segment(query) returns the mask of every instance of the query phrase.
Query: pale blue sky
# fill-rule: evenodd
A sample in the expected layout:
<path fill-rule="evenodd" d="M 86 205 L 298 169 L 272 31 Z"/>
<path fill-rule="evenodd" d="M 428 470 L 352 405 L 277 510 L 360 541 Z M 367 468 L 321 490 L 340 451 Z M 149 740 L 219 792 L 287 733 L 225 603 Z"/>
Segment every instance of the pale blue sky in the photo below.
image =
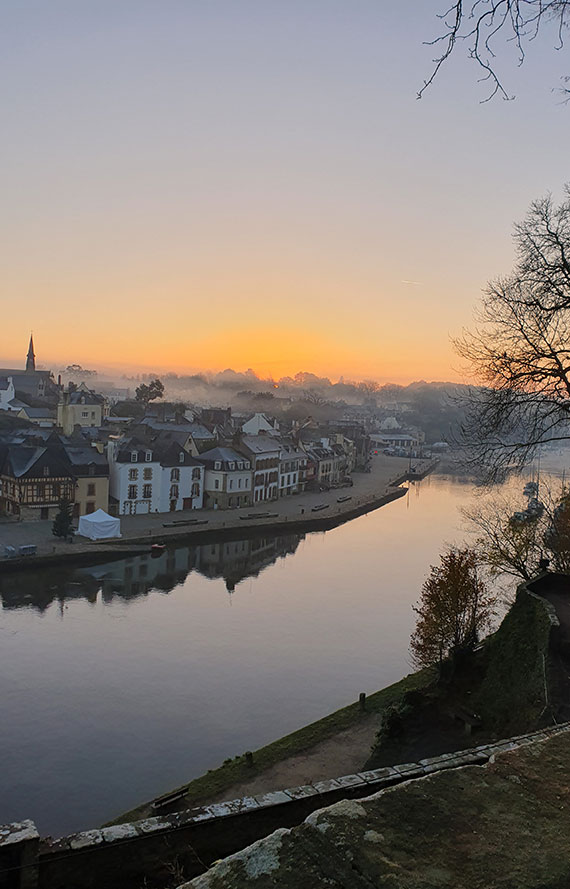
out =
<path fill-rule="evenodd" d="M 501 62 L 505 82 L 517 101 L 480 104 L 485 95 L 476 66 L 458 53 L 420 102 L 415 94 L 430 71 L 431 50 L 421 42 L 437 33 L 440 0 L 281 0 L 154 0 L 115 0 L 0 3 L 0 100 L 2 112 L 1 187 L 3 212 L 0 235 L 5 322 L 0 331 L 0 358 L 21 361 L 32 325 L 40 360 L 164 367 L 249 367 L 278 374 L 306 370 L 388 378 L 452 376 L 453 361 L 448 338 L 468 322 L 484 281 L 512 266 L 511 228 L 533 199 L 551 189 L 558 197 L 568 176 L 570 110 L 552 90 L 570 69 L 566 52 L 553 51 L 554 34 L 534 43 L 521 69 L 510 46 Z"/>

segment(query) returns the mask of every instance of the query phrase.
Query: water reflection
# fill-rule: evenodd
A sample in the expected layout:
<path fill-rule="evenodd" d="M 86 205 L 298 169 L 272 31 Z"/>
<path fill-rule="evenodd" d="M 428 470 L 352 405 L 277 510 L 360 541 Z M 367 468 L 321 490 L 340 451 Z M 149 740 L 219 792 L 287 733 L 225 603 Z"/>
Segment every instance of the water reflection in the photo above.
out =
<path fill-rule="evenodd" d="M 155 590 L 168 593 L 184 583 L 190 572 L 196 572 L 209 579 L 223 579 L 228 593 L 233 593 L 237 584 L 249 577 L 257 577 L 263 570 L 277 561 L 295 553 L 300 542 L 306 535 L 290 535 L 272 537 L 258 537 L 194 546 L 170 547 L 156 559 L 147 553 L 130 558 L 76 568 L 51 568 L 47 570 L 10 574 L 0 578 L 0 601 L 4 609 L 33 608 L 43 613 L 54 601 L 63 605 L 67 600 L 84 599 L 94 604 L 100 592 L 105 603 L 110 603 L 116 598 L 131 600 L 144 596 Z"/>

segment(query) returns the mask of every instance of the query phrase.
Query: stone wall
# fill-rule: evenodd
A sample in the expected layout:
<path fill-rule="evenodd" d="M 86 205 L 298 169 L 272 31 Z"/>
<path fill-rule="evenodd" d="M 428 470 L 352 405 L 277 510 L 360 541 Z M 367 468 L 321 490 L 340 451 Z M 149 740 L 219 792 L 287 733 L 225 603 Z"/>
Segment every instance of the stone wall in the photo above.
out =
<path fill-rule="evenodd" d="M 207 806 L 101 829 L 83 832 L 55 840 L 50 838 L 40 841 L 32 821 L 0 828 L 0 889 L 137 889 L 169 886 L 201 874 L 215 861 L 237 852 L 280 828 L 290 828 L 301 823 L 313 812 L 343 800 L 365 798 L 382 790 L 421 777 L 469 765 L 484 764 L 492 760 L 496 754 L 519 748 L 570 730 L 570 723 L 492 744 L 386 768 L 363 772 L 313 784 Z"/>

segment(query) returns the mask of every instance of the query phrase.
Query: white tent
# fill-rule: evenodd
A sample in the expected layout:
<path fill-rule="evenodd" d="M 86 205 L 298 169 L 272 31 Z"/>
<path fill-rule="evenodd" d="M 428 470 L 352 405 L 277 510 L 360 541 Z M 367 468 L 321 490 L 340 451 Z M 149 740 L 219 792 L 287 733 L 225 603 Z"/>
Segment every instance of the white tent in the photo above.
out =
<path fill-rule="evenodd" d="M 79 520 L 78 530 L 78 534 L 94 540 L 116 537 L 121 537 L 120 526 L 120 520 L 110 516 L 100 508 L 92 514 L 81 516 Z"/>

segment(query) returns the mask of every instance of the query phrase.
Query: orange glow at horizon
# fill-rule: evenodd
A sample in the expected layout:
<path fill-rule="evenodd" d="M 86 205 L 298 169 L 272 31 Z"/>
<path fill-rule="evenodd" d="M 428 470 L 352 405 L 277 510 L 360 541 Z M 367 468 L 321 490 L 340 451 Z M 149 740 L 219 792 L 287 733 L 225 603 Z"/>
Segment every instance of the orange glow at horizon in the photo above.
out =
<path fill-rule="evenodd" d="M 51 369 L 55 372 L 74 362 L 103 373 L 127 373 L 145 372 L 189 374 L 203 372 L 217 372 L 230 368 L 238 373 L 252 369 L 260 378 L 278 379 L 305 371 L 336 380 L 341 377 L 355 380 L 372 379 L 382 382 L 408 383 L 416 380 L 463 381 L 450 345 L 436 353 L 415 337 L 384 337 L 375 348 L 373 341 L 360 342 L 360 347 L 350 347 L 332 336 L 307 330 L 281 327 L 241 325 L 203 338 L 181 337 L 178 330 L 171 331 L 172 342 L 164 331 L 156 331 L 153 339 L 145 339 L 143 345 L 135 336 L 122 342 L 119 350 L 116 342 L 93 337 L 88 339 L 62 338 L 47 330 L 34 330 L 38 366 Z M 0 359 L 0 365 L 15 367 L 24 366 L 23 354 L 16 355 L 11 337 L 8 351 Z"/>

